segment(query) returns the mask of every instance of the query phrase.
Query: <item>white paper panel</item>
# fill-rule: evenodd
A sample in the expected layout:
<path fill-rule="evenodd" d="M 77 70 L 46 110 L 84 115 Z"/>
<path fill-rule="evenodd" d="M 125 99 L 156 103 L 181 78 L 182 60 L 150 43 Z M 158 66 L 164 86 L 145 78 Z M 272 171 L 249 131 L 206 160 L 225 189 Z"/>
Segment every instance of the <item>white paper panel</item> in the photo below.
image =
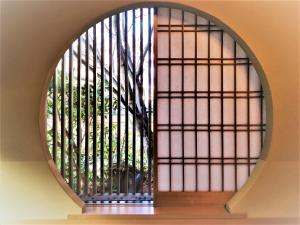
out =
<path fill-rule="evenodd" d="M 168 99 L 159 98 L 157 101 L 157 123 L 160 124 L 165 124 L 169 122 L 169 119 L 168 114 L 169 110 Z"/>
<path fill-rule="evenodd" d="M 159 131 L 157 134 L 157 148 L 160 150 L 157 153 L 158 157 L 169 157 L 169 132 Z"/>
<path fill-rule="evenodd" d="M 234 157 L 234 133 L 232 132 L 224 132 L 224 157 Z"/>
<path fill-rule="evenodd" d="M 250 91 L 260 91 L 260 86 L 261 86 L 259 78 L 256 71 L 253 66 L 250 66 L 250 78 L 249 76 L 250 80 L 249 78 L 250 86 Z"/>
<path fill-rule="evenodd" d="M 185 32 L 184 35 L 184 58 L 194 58 L 195 56 L 195 33 L 193 32 Z"/>
<path fill-rule="evenodd" d="M 208 191 L 209 184 L 208 183 L 208 166 L 206 165 L 198 165 L 198 191 Z"/>
<path fill-rule="evenodd" d="M 239 58 L 246 58 L 247 57 L 245 52 L 244 51 L 241 47 L 241 46 L 237 44 L 236 47 L 236 57 Z"/>
<path fill-rule="evenodd" d="M 171 69 L 171 91 L 181 91 L 182 87 L 182 67 L 180 66 L 172 66 Z"/>
<path fill-rule="evenodd" d="M 235 174 L 234 166 L 232 165 L 224 165 L 224 191 L 234 191 L 235 187 L 235 176 L 234 172 Z"/>
<path fill-rule="evenodd" d="M 182 24 L 182 10 L 176 9 L 171 9 L 171 24 Z"/>
<path fill-rule="evenodd" d="M 197 101 L 197 120 L 198 124 L 207 124 L 208 122 L 208 101 L 207 99 L 199 98 Z"/>
<path fill-rule="evenodd" d="M 182 136 L 181 132 L 177 131 L 175 132 L 171 132 L 171 156 L 174 157 L 182 157 Z"/>
<path fill-rule="evenodd" d="M 158 44 L 157 51 L 158 57 L 161 58 L 165 58 L 169 57 L 169 44 L 168 33 L 166 32 L 157 32 L 158 34 L 158 40 L 159 40 L 157 44 Z"/>
<path fill-rule="evenodd" d="M 197 17 L 197 24 L 206 25 L 208 24 L 208 20 L 202 17 L 198 16 Z"/>
<path fill-rule="evenodd" d="M 237 124 L 246 124 L 247 122 L 247 99 L 245 98 L 241 98 L 236 100 L 236 104 L 237 120 Z"/>
<path fill-rule="evenodd" d="M 198 132 L 197 135 L 197 145 L 198 149 L 197 153 L 198 157 L 208 157 L 208 133 L 206 132 Z"/>
<path fill-rule="evenodd" d="M 247 165 L 238 165 L 237 168 L 237 176 L 238 178 L 237 183 L 237 187 L 239 190 L 246 181 L 248 177 L 248 170 Z"/>
<path fill-rule="evenodd" d="M 204 32 L 199 32 L 197 35 L 197 57 L 200 58 L 207 58 L 208 56 L 208 33 Z"/>
<path fill-rule="evenodd" d="M 221 157 L 221 132 L 212 132 L 210 133 L 211 143 L 211 157 Z"/>
<path fill-rule="evenodd" d="M 222 183 L 221 166 L 219 165 L 212 165 L 211 168 L 211 191 L 219 191 L 222 189 L 222 185 L 221 181 Z"/>
<path fill-rule="evenodd" d="M 234 91 L 234 68 L 235 67 L 231 66 L 228 65 L 223 67 L 223 74 L 224 72 L 223 77 L 224 75 L 223 84 L 223 90 L 226 91 Z"/>
<path fill-rule="evenodd" d="M 184 66 L 184 91 L 194 91 L 195 89 L 195 70 L 194 66 Z"/>
<path fill-rule="evenodd" d="M 207 91 L 208 89 L 208 67 L 206 66 L 197 66 L 197 91 Z"/>
<path fill-rule="evenodd" d="M 224 31 L 223 38 L 223 57 L 226 58 L 234 58 L 234 42 L 232 38 L 225 32 Z"/>
<path fill-rule="evenodd" d="M 250 101 L 250 123 L 253 124 L 259 124 L 260 122 L 260 99 L 258 98 L 251 98 Z"/>
<path fill-rule="evenodd" d="M 192 98 L 188 98 L 184 99 L 184 123 L 187 124 L 194 124 L 195 122 L 195 100 Z"/>
<path fill-rule="evenodd" d="M 220 58 L 221 56 L 221 33 L 219 32 L 211 32 L 210 37 L 210 57 L 213 58 Z"/>
<path fill-rule="evenodd" d="M 195 191 L 196 185 L 196 167 L 195 165 L 185 165 L 184 168 L 185 171 L 184 172 L 185 191 Z"/>
<path fill-rule="evenodd" d="M 187 132 L 188 131 L 184 132 L 184 147 L 185 157 L 195 157 L 195 132 L 191 131 Z"/>
<path fill-rule="evenodd" d="M 171 35 L 171 58 L 181 58 L 182 56 L 182 36 L 180 32 L 172 32 Z"/>
<path fill-rule="evenodd" d="M 211 66 L 210 69 L 210 90 L 213 91 L 221 91 L 221 67 L 219 66 Z"/>
<path fill-rule="evenodd" d="M 182 124 L 182 107 L 181 109 L 182 104 L 182 100 L 179 98 L 174 98 L 172 99 L 171 100 L 171 124 Z"/>
<path fill-rule="evenodd" d="M 188 12 L 184 12 L 184 24 L 187 25 L 194 25 L 195 23 L 195 14 Z"/>
<path fill-rule="evenodd" d="M 237 149 L 238 149 L 237 153 L 237 157 L 247 157 L 248 155 L 247 140 L 248 140 L 247 136 L 247 132 L 237 132 Z"/>
<path fill-rule="evenodd" d="M 260 132 L 258 131 L 256 132 L 250 132 L 250 142 L 251 150 L 250 154 L 251 152 L 251 157 L 259 157 L 261 151 L 260 140 L 261 140 L 260 137 Z"/>
<path fill-rule="evenodd" d="M 172 187 L 172 191 L 182 191 L 183 189 L 183 182 L 182 165 L 173 165 L 171 166 L 172 176 L 172 182 L 171 180 Z"/>
<path fill-rule="evenodd" d="M 158 165 L 158 190 L 161 191 L 169 191 L 169 166 L 167 165 Z"/>
<path fill-rule="evenodd" d="M 157 15 L 159 16 L 157 16 L 158 20 L 158 24 L 162 25 L 164 24 L 168 24 L 169 22 L 169 8 L 164 8 L 158 7 Z"/>
<path fill-rule="evenodd" d="M 243 65 L 237 65 L 236 70 L 236 79 L 237 89 L 235 90 L 240 91 L 247 91 L 247 66 Z"/>
<path fill-rule="evenodd" d="M 231 126 L 234 122 L 234 100 L 232 99 L 226 98 L 228 99 L 223 99 L 223 112 L 224 120 L 224 124 L 231 124 Z"/>
<path fill-rule="evenodd" d="M 210 100 L 210 123 L 213 124 L 220 124 L 221 122 L 221 99 L 215 99 L 215 98 Z"/>
<path fill-rule="evenodd" d="M 158 76 L 157 77 L 157 83 L 158 83 L 157 87 L 157 91 L 168 91 L 169 89 L 168 84 L 169 86 L 168 82 L 169 78 L 168 79 L 169 74 L 167 73 L 169 73 L 168 68 L 167 66 L 159 66 L 157 69 Z"/>

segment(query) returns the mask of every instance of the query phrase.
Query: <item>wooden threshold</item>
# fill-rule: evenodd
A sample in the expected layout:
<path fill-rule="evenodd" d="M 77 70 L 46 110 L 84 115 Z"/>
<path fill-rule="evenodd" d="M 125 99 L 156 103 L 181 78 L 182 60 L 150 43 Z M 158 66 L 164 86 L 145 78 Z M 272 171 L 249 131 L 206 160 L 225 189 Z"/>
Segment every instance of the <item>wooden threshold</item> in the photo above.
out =
<path fill-rule="evenodd" d="M 236 193 L 234 192 L 158 192 L 156 193 L 155 194 L 155 206 L 159 207 L 162 206 L 172 207 L 175 206 L 201 206 L 204 204 L 208 204 L 219 205 L 224 206 L 227 201 Z"/>
<path fill-rule="evenodd" d="M 154 207 L 151 205 L 147 205 L 115 206 L 114 205 L 108 206 L 94 206 L 86 207 L 86 211 L 81 215 L 69 215 L 68 219 L 77 220 L 84 220 L 88 219 L 95 220 L 101 220 L 131 219 L 135 219 L 139 220 L 148 219 L 152 220 L 169 219 L 173 220 L 174 219 L 214 219 L 218 218 L 221 219 L 246 218 L 246 214 L 232 214 L 226 211 L 223 205 L 207 204 L 200 205 L 196 206 L 166 207 Z"/>
<path fill-rule="evenodd" d="M 108 225 L 148 225 L 152 224 L 167 225 L 299 225 L 299 218 L 246 218 L 224 219 L 217 219 L 219 218 L 211 219 L 162 219 L 148 218 L 144 217 L 143 219 L 129 218 L 117 217 L 117 219 L 108 219 L 110 218 L 100 220 L 93 218 L 87 218 L 84 220 L 73 219 L 57 220 L 44 220 L 24 221 L 20 224 L 43 225 L 65 225 L 67 224 L 78 225 L 82 224 L 89 225 L 103 224 Z"/>

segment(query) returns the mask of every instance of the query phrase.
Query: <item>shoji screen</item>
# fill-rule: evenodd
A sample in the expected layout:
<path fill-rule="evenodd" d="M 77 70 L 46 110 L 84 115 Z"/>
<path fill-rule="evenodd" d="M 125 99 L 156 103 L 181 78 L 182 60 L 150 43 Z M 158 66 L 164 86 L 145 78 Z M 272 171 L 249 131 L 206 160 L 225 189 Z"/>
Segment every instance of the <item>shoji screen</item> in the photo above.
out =
<path fill-rule="evenodd" d="M 157 84 L 156 92 L 157 102 L 157 169 L 158 191 L 176 192 L 215 191 L 236 191 L 243 185 L 250 174 L 259 156 L 263 143 L 265 128 L 265 110 L 263 92 L 258 75 L 246 54 L 236 42 L 223 30 L 208 20 L 191 13 L 176 9 L 158 8 L 157 19 Z"/>

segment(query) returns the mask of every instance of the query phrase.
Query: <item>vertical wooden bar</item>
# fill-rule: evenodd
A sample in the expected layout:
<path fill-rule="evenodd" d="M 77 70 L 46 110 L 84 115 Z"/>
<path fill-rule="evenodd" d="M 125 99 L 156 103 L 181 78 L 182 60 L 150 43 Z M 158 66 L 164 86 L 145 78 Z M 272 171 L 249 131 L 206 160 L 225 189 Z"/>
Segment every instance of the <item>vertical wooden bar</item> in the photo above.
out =
<path fill-rule="evenodd" d="M 237 191 L 237 111 L 236 90 L 237 86 L 236 81 L 236 43 L 234 40 L 234 158 L 235 176 L 235 191 Z"/>
<path fill-rule="evenodd" d="M 73 49 L 72 44 L 71 47 L 69 49 L 69 143 L 68 148 L 69 168 L 69 185 L 72 189 L 73 185 L 73 141 L 73 70 Z"/>
<path fill-rule="evenodd" d="M 56 163 L 57 157 L 57 74 L 55 71 L 53 78 L 53 119 L 52 123 L 53 122 L 52 126 L 53 130 L 53 142 L 52 157 L 54 162 Z"/>
<path fill-rule="evenodd" d="M 250 88 L 250 71 L 249 58 L 247 58 L 247 154 L 248 172 L 248 176 L 250 176 L 250 153 L 251 149 L 250 140 L 250 92 L 249 94 Z"/>
<path fill-rule="evenodd" d="M 151 97 L 152 81 L 151 83 L 152 75 L 152 66 L 151 62 L 152 52 L 151 31 L 151 8 L 148 8 L 148 40 L 149 50 L 148 54 L 149 58 L 148 67 L 148 137 L 149 141 L 148 146 L 148 193 L 151 194 L 151 186 L 152 170 L 152 166 L 151 155 L 154 155 L 149 151 L 153 151 L 152 146 L 153 146 L 152 139 L 152 132 L 151 128 L 152 122 L 151 115 L 152 117 L 152 106 Z"/>
<path fill-rule="evenodd" d="M 96 47 L 97 40 L 96 29 L 96 25 L 94 25 L 93 28 L 93 194 L 96 194 L 97 192 L 97 68 L 97 45 Z"/>
<path fill-rule="evenodd" d="M 168 98 L 168 125 L 169 125 L 168 129 L 171 130 L 171 65 L 171 43 L 172 45 L 171 38 L 171 8 L 169 8 L 168 27 L 168 43 L 169 41 L 168 50 L 168 91 L 169 89 Z M 172 146 L 171 137 L 172 131 L 170 131 L 168 136 L 169 148 L 169 191 L 172 191 L 172 166 L 171 162 L 172 154 Z"/>
<path fill-rule="evenodd" d="M 197 88 L 198 90 L 197 83 L 198 82 L 197 75 L 198 77 L 197 70 L 197 37 L 198 39 L 197 30 L 197 16 L 195 13 L 195 41 L 194 45 L 195 45 L 194 55 L 195 59 L 194 60 L 195 64 L 194 68 L 195 72 L 195 81 L 194 92 L 195 90 L 194 97 L 194 120 L 195 138 L 195 183 L 195 190 L 197 193 L 198 189 L 198 159 L 197 161 L 198 156 L 198 152 L 197 133 L 197 113 L 198 115 L 197 108 Z"/>
<path fill-rule="evenodd" d="M 144 125 L 143 121 L 144 117 L 144 104 L 142 104 L 142 120 L 140 130 L 140 155 L 141 169 L 140 167 L 141 173 L 141 193 L 143 194 L 143 188 L 144 170 L 144 162 L 143 164 L 144 158 L 144 131 L 143 127 Z M 144 60 L 143 57 L 143 8 L 140 8 L 140 56 L 141 78 L 141 83 L 142 85 L 141 92 L 140 94 L 142 99 L 141 100 L 143 100 L 143 60 Z M 144 101 L 140 101 L 142 102 Z"/>
<path fill-rule="evenodd" d="M 120 53 L 120 14 L 117 14 L 117 19 L 116 17 L 117 23 L 117 69 L 118 79 L 117 98 L 117 109 L 118 113 L 117 118 L 118 123 L 117 134 L 117 194 L 120 194 L 120 159 L 121 139 L 121 78 Z"/>
<path fill-rule="evenodd" d="M 182 119 L 181 117 L 182 123 L 181 129 L 182 141 L 182 147 L 181 145 L 182 151 L 182 179 L 183 185 L 182 183 L 183 191 L 184 193 L 185 191 L 185 167 L 184 162 L 185 154 L 184 141 L 185 137 L 184 132 L 184 11 L 182 10 L 182 21 L 181 29 L 182 27 L 181 35 L 182 33 L 181 42 L 181 48 L 182 54 L 181 63 L 182 61 L 181 70 L 181 77 L 182 81 L 181 86 L 181 113 Z"/>
<path fill-rule="evenodd" d="M 105 192 L 104 181 L 104 152 L 105 138 L 104 134 L 105 122 L 105 114 L 104 116 L 105 110 L 105 102 L 104 98 L 105 90 L 105 81 L 104 58 L 104 21 L 102 21 L 101 24 L 101 125 L 100 144 L 101 142 L 100 151 L 100 162 L 101 168 L 100 166 L 101 173 L 101 177 L 100 181 L 101 185 L 101 192 L 102 194 Z"/>
<path fill-rule="evenodd" d="M 136 30 L 136 23 L 135 19 L 136 13 L 135 9 L 133 9 L 132 24 L 133 24 L 132 38 L 133 44 L 132 42 L 133 48 L 133 70 L 133 115 L 133 138 L 132 143 L 133 141 L 132 154 L 133 176 L 133 194 L 137 193 L 136 192 L 136 183 L 135 179 L 136 175 L 136 40 L 135 36 Z"/>
<path fill-rule="evenodd" d="M 221 185 L 221 190 L 224 191 L 224 101 L 224 92 L 223 94 L 224 88 L 224 80 L 223 62 L 223 44 L 224 46 L 223 39 L 223 29 L 221 32 L 221 180 L 222 178 Z"/>
<path fill-rule="evenodd" d="M 84 190 L 84 194 L 87 195 L 88 194 L 89 176 L 89 116 L 90 112 L 89 107 L 90 90 L 89 92 L 90 87 L 89 82 L 89 35 L 87 30 L 86 33 L 86 46 L 85 44 L 86 50 L 86 64 L 85 68 L 86 78 L 85 76 L 86 84 L 85 88 L 86 93 L 85 98 L 85 175 Z"/>
<path fill-rule="evenodd" d="M 264 137 L 263 132 L 264 134 L 263 130 L 264 126 L 262 125 L 264 124 L 263 117 L 263 89 L 261 84 L 260 86 L 260 143 L 261 149 L 262 151 L 263 143 L 263 139 Z"/>
<path fill-rule="evenodd" d="M 210 102 L 211 98 L 210 94 L 210 61 L 210 32 L 211 25 L 209 20 L 208 23 L 208 100 L 207 98 L 208 104 L 208 174 L 209 184 L 208 191 L 211 191 L 211 124 L 210 120 L 211 114 L 210 115 L 211 106 Z"/>
<path fill-rule="evenodd" d="M 77 81 L 77 127 L 77 166 L 76 164 L 77 172 L 77 194 L 80 194 L 81 192 L 81 36 L 79 36 L 78 41 L 78 49 L 77 64 L 78 62 L 77 69 L 77 76 L 78 74 Z"/>
<path fill-rule="evenodd" d="M 125 47 L 125 62 L 124 66 L 125 72 L 125 133 L 126 131 L 125 136 L 125 193 L 128 194 L 128 170 L 128 149 L 129 145 L 128 134 L 129 130 L 128 117 L 129 116 L 128 111 L 128 100 L 129 102 L 128 95 L 128 20 L 127 11 L 125 11 L 125 26 L 124 33 L 125 41 L 124 39 Z"/>
<path fill-rule="evenodd" d="M 109 194 L 112 194 L 112 107 L 113 109 L 112 100 L 112 78 L 113 80 L 112 71 L 112 17 L 109 17 L 109 156 L 108 154 L 109 160 L 109 165 L 108 184 Z"/>
<path fill-rule="evenodd" d="M 153 125 L 154 133 L 153 137 L 154 141 L 154 146 L 153 153 L 154 157 L 153 157 L 154 181 L 154 207 L 156 204 L 156 194 L 158 191 L 158 181 L 157 162 L 157 66 L 158 68 L 157 61 L 157 36 L 158 16 L 157 7 L 155 7 L 154 10 L 154 22 L 153 26 L 154 34 L 154 50 L 153 54 L 154 64 L 154 76 L 153 80 L 154 84 L 153 88 L 154 90 L 154 107 L 153 111 L 154 115 L 154 127 Z"/>
<path fill-rule="evenodd" d="M 65 54 L 62 58 L 62 72 L 61 83 L 62 87 L 61 106 L 61 163 L 60 167 L 61 171 L 61 174 L 64 179 L 65 175 L 65 58 L 64 60 Z"/>

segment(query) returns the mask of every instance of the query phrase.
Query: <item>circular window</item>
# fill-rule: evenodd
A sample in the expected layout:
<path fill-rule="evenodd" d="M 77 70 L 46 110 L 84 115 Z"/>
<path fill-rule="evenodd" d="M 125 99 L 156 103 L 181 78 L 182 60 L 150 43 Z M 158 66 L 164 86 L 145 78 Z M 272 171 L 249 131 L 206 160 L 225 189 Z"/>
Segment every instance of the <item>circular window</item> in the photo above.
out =
<path fill-rule="evenodd" d="M 225 31 L 206 16 L 175 8 L 156 7 L 127 10 L 107 17 L 86 30 L 70 45 L 59 61 L 49 85 L 47 99 L 47 142 L 51 156 L 62 176 L 72 189 L 86 202 L 152 202 L 154 187 L 159 192 L 237 191 L 246 181 L 260 156 L 266 130 L 266 114 L 263 88 L 256 70 L 250 59 L 238 43 Z"/>

